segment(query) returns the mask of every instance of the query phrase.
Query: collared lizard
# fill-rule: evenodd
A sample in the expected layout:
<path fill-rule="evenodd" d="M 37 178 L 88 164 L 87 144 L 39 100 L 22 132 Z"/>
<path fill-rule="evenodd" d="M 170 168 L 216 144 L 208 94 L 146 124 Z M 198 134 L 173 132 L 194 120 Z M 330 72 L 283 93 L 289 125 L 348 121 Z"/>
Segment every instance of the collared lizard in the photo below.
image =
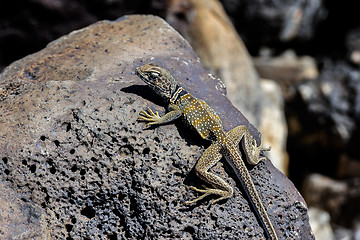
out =
<path fill-rule="evenodd" d="M 253 183 L 250 175 L 241 157 L 240 151 L 238 147 L 240 142 L 244 137 L 244 150 L 247 160 L 251 164 L 257 164 L 261 159 L 259 156 L 262 149 L 262 143 L 258 147 L 256 142 L 245 125 L 241 125 L 227 132 L 223 130 L 222 123 L 219 117 L 211 107 L 203 100 L 198 99 L 194 97 L 180 86 L 168 71 L 151 63 L 136 68 L 137 75 L 146 83 L 161 97 L 168 103 L 168 113 L 161 117 L 150 109 L 146 111 L 141 111 L 139 119 L 147 121 L 147 126 L 163 124 L 174 120 L 181 117 L 190 125 L 194 127 L 202 138 L 212 141 L 211 145 L 205 151 L 195 166 L 195 170 L 198 176 L 213 186 L 214 188 L 199 189 L 195 187 L 190 188 L 196 191 L 204 194 L 193 200 L 184 203 L 191 204 L 196 202 L 211 194 L 218 195 L 218 199 L 214 199 L 209 203 L 213 203 L 232 197 L 233 193 L 233 188 L 219 176 L 209 172 L 209 169 L 215 165 L 223 156 L 232 168 L 242 184 L 251 204 L 255 210 L 267 236 L 268 239 L 278 239 L 277 235 Z"/>

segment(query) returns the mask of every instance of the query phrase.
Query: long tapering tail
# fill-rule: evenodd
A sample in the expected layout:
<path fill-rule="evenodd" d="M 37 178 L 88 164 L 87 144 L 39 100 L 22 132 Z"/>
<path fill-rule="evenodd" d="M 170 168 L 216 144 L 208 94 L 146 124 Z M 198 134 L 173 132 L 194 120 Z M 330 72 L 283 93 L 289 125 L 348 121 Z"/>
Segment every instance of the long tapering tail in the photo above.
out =
<path fill-rule="evenodd" d="M 251 206 L 255 210 L 257 217 L 264 229 L 267 239 L 278 240 L 278 238 L 274 228 L 263 205 L 255 187 L 252 180 L 250 175 L 241 157 L 241 154 L 238 148 L 233 144 L 230 139 L 226 144 L 225 151 L 226 149 L 229 156 L 225 158 L 235 173 L 240 182 L 243 187 L 248 198 Z"/>

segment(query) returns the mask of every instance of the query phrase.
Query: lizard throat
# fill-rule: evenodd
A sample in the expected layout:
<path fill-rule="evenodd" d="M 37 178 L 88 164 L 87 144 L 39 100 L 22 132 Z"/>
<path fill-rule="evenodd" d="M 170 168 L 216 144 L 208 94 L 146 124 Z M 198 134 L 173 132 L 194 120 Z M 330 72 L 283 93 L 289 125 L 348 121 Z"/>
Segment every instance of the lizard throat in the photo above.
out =
<path fill-rule="evenodd" d="M 170 103 L 174 103 L 180 98 L 186 94 L 187 94 L 187 91 L 185 90 L 181 87 L 177 85 L 176 87 L 176 91 L 175 91 L 170 99 Z"/>

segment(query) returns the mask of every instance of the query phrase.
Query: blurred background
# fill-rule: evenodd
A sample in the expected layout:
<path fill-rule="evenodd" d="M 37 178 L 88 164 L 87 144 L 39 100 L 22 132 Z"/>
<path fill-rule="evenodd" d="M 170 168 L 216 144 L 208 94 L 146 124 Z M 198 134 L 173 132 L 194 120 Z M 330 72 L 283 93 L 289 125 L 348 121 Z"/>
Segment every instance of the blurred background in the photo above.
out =
<path fill-rule="evenodd" d="M 342 1 L 320 0 L 172 0 L 86 0 L 14 0 L 0 2 L 0 72 L 11 63 L 46 46 L 49 42 L 73 31 L 87 26 L 100 20 L 114 20 L 126 14 L 151 14 L 160 16 L 178 31 L 191 45 L 200 58 L 205 68 L 223 81 L 227 87 L 227 95 L 236 107 L 262 132 L 265 147 L 270 145 L 272 149 L 268 156 L 279 169 L 290 178 L 304 197 L 308 205 L 312 228 L 317 239 L 360 239 L 360 133 L 359 129 L 360 113 L 360 2 L 355 0 Z"/>

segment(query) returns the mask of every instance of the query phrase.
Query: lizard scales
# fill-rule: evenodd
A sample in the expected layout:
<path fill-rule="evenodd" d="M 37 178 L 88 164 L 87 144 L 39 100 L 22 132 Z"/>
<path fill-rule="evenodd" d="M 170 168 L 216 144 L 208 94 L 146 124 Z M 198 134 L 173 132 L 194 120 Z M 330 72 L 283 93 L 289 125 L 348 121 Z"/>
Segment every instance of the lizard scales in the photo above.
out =
<path fill-rule="evenodd" d="M 199 189 L 191 186 L 193 190 L 203 193 L 201 196 L 191 201 L 184 202 L 188 204 L 194 203 L 211 194 L 217 195 L 220 197 L 210 202 L 212 203 L 232 197 L 233 193 L 233 188 L 219 176 L 209 172 L 209 169 L 213 166 L 224 156 L 226 160 L 232 168 L 239 179 L 251 204 L 255 211 L 258 218 L 264 229 L 267 238 L 273 240 L 278 239 L 277 235 L 253 183 L 250 175 L 241 157 L 241 154 L 237 146 L 244 137 L 244 149 L 247 160 L 250 164 L 257 164 L 260 160 L 259 156 L 262 146 L 257 146 L 256 142 L 245 125 L 241 125 L 227 132 L 223 130 L 222 123 L 219 117 L 212 108 L 207 105 L 205 101 L 194 97 L 180 86 L 168 71 L 151 63 L 138 67 L 136 70 L 137 75 L 155 91 L 162 98 L 169 103 L 168 108 L 169 112 L 160 118 L 158 112 L 154 113 L 150 108 L 148 111 L 141 111 L 139 119 L 147 121 L 149 125 L 157 125 L 166 123 L 174 120 L 178 118 L 183 117 L 187 123 L 195 128 L 202 138 L 209 140 L 213 143 L 206 150 L 195 166 L 195 170 L 198 176 L 210 184 L 215 188 Z"/>

